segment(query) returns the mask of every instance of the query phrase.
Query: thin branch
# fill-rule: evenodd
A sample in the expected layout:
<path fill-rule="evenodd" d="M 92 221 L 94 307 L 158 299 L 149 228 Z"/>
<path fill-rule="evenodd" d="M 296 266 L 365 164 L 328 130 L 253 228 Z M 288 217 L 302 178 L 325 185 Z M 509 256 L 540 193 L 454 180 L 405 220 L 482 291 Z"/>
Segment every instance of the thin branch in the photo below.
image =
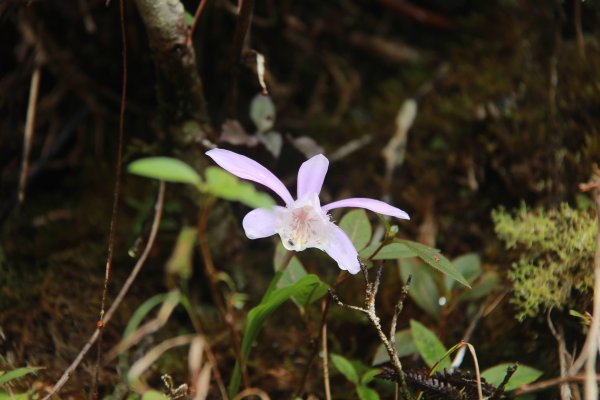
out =
<path fill-rule="evenodd" d="M 98 330 L 97 355 L 91 391 L 93 399 L 98 399 L 97 389 L 99 376 L 99 371 L 102 355 L 102 338 L 103 328 L 105 324 L 104 315 L 109 282 L 110 278 L 116 230 L 122 168 L 122 155 L 124 132 L 124 123 L 126 106 L 127 88 L 127 45 L 125 29 L 124 0 L 119 0 L 120 25 L 120 29 L 122 44 L 122 88 L 120 108 L 117 159 L 115 165 L 115 180 L 113 194 L 113 201 L 109 231 L 107 257 L 106 262 L 104 284 L 102 292 L 100 314 L 97 324 Z"/>
<path fill-rule="evenodd" d="M 190 28 L 187 39 L 187 46 L 191 45 L 194 33 L 200 16 L 207 2 L 207 0 L 201 0 L 197 8 L 195 13 L 193 22 Z"/>
<path fill-rule="evenodd" d="M 210 248 L 208 244 L 206 231 L 208 222 L 208 215 L 214 199 L 208 199 L 202 207 L 198 222 L 198 231 L 200 252 L 204 263 L 204 271 L 209 283 L 210 293 L 217 308 L 230 332 L 234 351 L 238 362 L 241 368 L 242 376 L 242 381 L 245 389 L 249 387 L 249 378 L 244 364 L 241 350 L 240 339 L 236 330 L 232 311 L 224 302 L 218 289 L 218 284 L 217 271 L 215 267 Z"/>
<path fill-rule="evenodd" d="M 163 210 L 164 200 L 165 184 L 161 181 L 159 185 L 158 197 L 155 206 L 155 213 L 149 237 L 146 246 L 143 251 L 123 286 L 109 309 L 106 313 L 103 320 L 106 326 L 120 305 L 144 264 L 153 246 L 158 230 Z M 55 396 L 66 383 L 79 365 L 87 353 L 99 337 L 100 328 L 98 327 L 91 336 L 83 347 L 78 355 L 55 384 L 50 393 L 43 398 L 43 400 L 48 400 Z"/>
<path fill-rule="evenodd" d="M 325 392 L 325 396 L 326 400 L 331 400 L 331 393 L 329 376 L 328 361 L 327 335 L 327 323 L 325 322 L 321 328 L 322 351 L 323 363 L 323 375 Z M 325 299 L 322 303 L 322 310 L 324 311 L 326 304 Z"/>
<path fill-rule="evenodd" d="M 239 0 L 238 15 L 233 40 L 232 48 L 229 61 L 230 75 L 229 84 L 226 92 L 224 108 L 225 113 L 225 117 L 233 117 L 236 106 L 237 98 L 237 89 L 240 65 L 240 61 L 251 23 L 254 6 L 254 0 Z"/>
<path fill-rule="evenodd" d="M 596 207 L 597 221 L 597 229 L 596 248 L 594 260 L 594 284 L 593 315 L 589 331 L 585 343 L 589 342 L 589 346 L 587 346 L 587 358 L 585 366 L 585 373 L 584 396 L 585 400 L 598 400 L 598 388 L 596 376 L 596 361 L 598 349 L 598 340 L 600 333 L 600 182 L 599 184 L 600 176 L 596 168 L 596 173 L 598 176 L 594 177 L 595 183 L 597 184 L 593 191 L 593 195 Z"/>
<path fill-rule="evenodd" d="M 27 183 L 27 179 L 29 171 L 29 160 L 31 149 L 31 145 L 35 123 L 35 118 L 36 114 L 41 74 L 41 67 L 36 65 L 32 74 L 30 86 L 30 89 L 24 134 L 23 144 L 23 152 L 20 175 L 18 193 L 18 201 L 20 206 L 24 203 Z"/>
<path fill-rule="evenodd" d="M 391 340 L 387 338 L 382 329 L 380 319 L 376 313 L 375 305 L 376 295 L 379 286 L 383 267 L 382 263 L 378 269 L 374 282 L 369 282 L 367 266 L 359 259 L 360 265 L 366 280 L 365 308 L 358 307 L 344 304 L 337 297 L 333 289 L 330 290 L 334 302 L 343 307 L 351 309 L 366 314 L 369 319 L 376 330 L 388 354 L 396 372 L 400 386 L 401 397 L 406 400 L 411 399 L 403 369 L 395 348 L 391 343 Z M 403 291 L 408 289 L 403 288 Z"/>
<path fill-rule="evenodd" d="M 548 389 L 548 388 L 566 383 L 573 382 L 582 382 L 586 379 L 585 374 L 581 374 L 577 375 L 569 375 L 567 376 L 554 378 L 532 384 L 525 384 L 520 386 L 515 392 L 515 396 L 520 396 L 537 392 Z M 596 382 L 600 382 L 600 375 L 595 375 Z"/>

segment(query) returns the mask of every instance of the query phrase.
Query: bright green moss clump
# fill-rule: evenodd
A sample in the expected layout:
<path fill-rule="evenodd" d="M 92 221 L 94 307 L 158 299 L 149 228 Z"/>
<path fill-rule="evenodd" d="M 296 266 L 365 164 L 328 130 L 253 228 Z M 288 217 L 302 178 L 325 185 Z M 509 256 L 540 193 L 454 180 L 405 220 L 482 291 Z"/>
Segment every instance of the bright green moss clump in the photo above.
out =
<path fill-rule="evenodd" d="M 540 209 L 529 210 L 523 204 L 514 216 L 503 209 L 492 211 L 496 234 L 505 242 L 507 249 L 514 249 L 522 251 L 520 259 L 513 264 L 508 274 L 514 285 L 514 295 L 512 301 L 517 307 L 519 320 L 534 316 L 550 307 L 562 308 L 574 305 L 575 298 L 591 291 L 593 284 L 593 259 L 595 248 L 596 220 L 588 211 L 575 210 L 563 203 L 559 209 L 545 211 Z"/>

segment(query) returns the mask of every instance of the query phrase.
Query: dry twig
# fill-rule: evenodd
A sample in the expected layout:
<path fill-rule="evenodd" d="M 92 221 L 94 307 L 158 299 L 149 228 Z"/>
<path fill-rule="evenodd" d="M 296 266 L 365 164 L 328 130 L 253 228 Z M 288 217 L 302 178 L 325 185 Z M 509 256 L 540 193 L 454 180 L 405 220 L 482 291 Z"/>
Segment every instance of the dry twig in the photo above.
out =
<path fill-rule="evenodd" d="M 103 320 L 105 326 L 110 320 L 120 305 L 144 264 L 153 246 L 157 234 L 160 221 L 162 214 L 164 203 L 165 184 L 161 181 L 159 185 L 158 197 L 155 206 L 155 213 L 149 237 L 145 248 L 120 291 L 109 309 L 106 313 Z M 63 373 L 59 380 L 55 384 L 50 393 L 45 396 L 42 400 L 48 400 L 55 396 L 66 383 L 79 365 L 87 353 L 99 337 L 100 332 L 100 328 L 98 327 L 83 347 L 75 359 Z"/>
<path fill-rule="evenodd" d="M 364 303 L 364 307 L 360 307 L 346 304 L 340 300 L 333 289 L 330 289 L 330 294 L 334 302 L 342 307 L 366 314 L 376 330 L 387 351 L 399 381 L 400 385 L 400 390 L 402 398 L 406 400 L 410 399 L 410 394 L 400 360 L 397 354 L 396 348 L 392 345 L 393 339 L 388 339 L 382 329 L 380 319 L 376 314 L 375 301 L 383 269 L 383 264 L 378 268 L 374 282 L 370 282 L 367 266 L 359 259 L 360 264 L 366 281 L 366 291 Z M 392 323 L 395 327 L 398 312 L 402 310 L 402 305 L 405 297 L 408 292 L 408 282 L 402 290 L 400 298 L 396 306 L 396 310 Z M 392 338 L 396 332 L 392 332 Z"/>

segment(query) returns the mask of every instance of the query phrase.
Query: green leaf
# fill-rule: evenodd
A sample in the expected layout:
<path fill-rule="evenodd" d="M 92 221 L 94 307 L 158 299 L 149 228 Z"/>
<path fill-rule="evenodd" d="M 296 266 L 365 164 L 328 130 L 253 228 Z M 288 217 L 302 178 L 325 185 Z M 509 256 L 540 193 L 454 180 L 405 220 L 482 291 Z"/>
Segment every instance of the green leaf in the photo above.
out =
<path fill-rule="evenodd" d="M 465 278 L 471 284 L 481 273 L 481 262 L 480 258 L 477 254 L 473 253 L 469 253 L 460 256 L 452 260 L 453 265 Z M 448 275 L 445 275 L 445 284 L 446 288 L 450 291 L 456 286 L 456 282 L 453 278 Z"/>
<path fill-rule="evenodd" d="M 368 387 L 361 385 L 357 385 L 356 390 L 357 394 L 360 400 L 379 400 L 380 398 L 377 392 L 374 390 Z"/>
<path fill-rule="evenodd" d="M 4 385 L 10 381 L 24 376 L 36 372 L 44 367 L 21 367 L 23 368 L 18 368 L 4 373 L 0 372 L 0 385 Z"/>
<path fill-rule="evenodd" d="M 265 132 L 273 127 L 275 120 L 276 113 L 275 106 L 269 95 L 259 93 L 252 99 L 250 107 L 250 116 L 257 128 L 258 132 Z"/>
<path fill-rule="evenodd" d="M 339 226 L 346 233 L 353 243 L 356 249 L 358 250 L 362 249 L 370 242 L 372 234 L 372 227 L 364 209 L 357 209 L 351 211 L 344 215 L 339 224 Z"/>
<path fill-rule="evenodd" d="M 438 250 L 416 242 L 399 239 L 395 239 L 395 242 L 401 243 L 405 245 L 410 249 L 416 253 L 416 255 L 432 267 L 449 276 L 470 289 L 469 284 L 462 274 L 442 255 L 440 254 Z"/>
<path fill-rule="evenodd" d="M 516 389 L 523 384 L 528 384 L 538 379 L 543 373 L 543 372 L 534 368 L 524 365 L 519 365 L 516 371 L 507 384 L 505 388 L 506 391 L 511 391 Z M 485 370 L 481 375 L 487 382 L 496 386 L 500 384 L 506 375 L 507 369 L 514 364 L 508 363 L 503 363 Z"/>
<path fill-rule="evenodd" d="M 238 201 L 253 208 L 270 207 L 276 204 L 268 194 L 257 191 L 253 185 L 247 182 L 240 181 L 238 178 L 218 167 L 207 167 L 205 173 L 206 183 L 200 186 L 203 190 L 215 196 L 228 200 Z"/>
<path fill-rule="evenodd" d="M 322 283 L 316 275 L 308 274 L 294 284 L 271 290 L 268 295 L 263 296 L 261 303 L 255 307 L 251 309 L 248 315 L 241 348 L 243 360 L 247 360 L 251 349 L 252 344 L 258 335 L 263 324 L 269 315 L 270 315 L 284 302 L 294 296 L 301 295 L 302 292 L 308 292 L 312 291 Z M 230 398 L 233 398 L 238 391 L 241 379 L 241 366 L 236 362 L 228 390 Z M 281 276 L 277 273 L 273 280 L 279 280 Z"/>
<path fill-rule="evenodd" d="M 297 257 L 294 255 L 290 260 L 288 265 L 279 279 L 276 285 L 276 288 L 280 288 L 295 283 L 308 274 Z M 319 299 L 328 292 L 329 287 L 325 283 L 321 282 L 318 286 L 307 288 L 309 290 L 303 291 L 292 297 L 294 301 L 299 307 L 303 307 Z M 283 262 L 287 256 L 289 251 L 284 248 L 280 241 L 276 248 L 273 262 L 275 271 L 278 272 L 278 269 L 282 267 Z"/>
<path fill-rule="evenodd" d="M 407 282 L 409 276 L 413 276 L 411 282 L 409 289 L 409 296 L 414 300 L 416 304 L 431 316 L 437 320 L 440 316 L 440 312 L 441 308 L 439 302 L 440 293 L 435 283 L 435 278 L 431 269 L 417 259 L 412 258 L 399 262 L 399 269 L 403 282 Z"/>
<path fill-rule="evenodd" d="M 417 352 L 418 350 L 413 340 L 411 331 L 409 329 L 405 329 L 397 332 L 396 331 L 395 338 L 397 354 L 399 358 L 405 357 L 413 354 Z M 383 344 L 380 344 L 377 349 L 374 357 L 372 363 L 374 365 L 382 363 L 390 360 L 389 355 Z"/>
<path fill-rule="evenodd" d="M 376 243 L 370 245 L 361 251 L 360 254 L 361 258 L 366 259 L 372 258 L 374 260 L 384 260 L 404 258 L 415 257 L 418 255 L 405 245 L 400 243 L 391 243 L 384 246 L 373 256 L 374 252 L 378 249 L 381 243 Z"/>
<path fill-rule="evenodd" d="M 127 168 L 128 172 L 134 174 L 146 177 L 170 182 L 191 184 L 197 187 L 201 182 L 201 178 L 195 170 L 187 164 L 180 160 L 168 157 L 151 157 L 137 160 L 129 164 Z"/>
<path fill-rule="evenodd" d="M 166 400 L 168 399 L 166 395 L 162 393 L 155 390 L 147 390 L 142 396 L 142 400 Z"/>
<path fill-rule="evenodd" d="M 375 377 L 377 375 L 381 373 L 382 371 L 378 368 L 373 368 L 368 370 L 361 376 L 360 381 L 361 384 L 366 385 L 372 381 Z"/>
<path fill-rule="evenodd" d="M 425 362 L 430 368 L 444 357 L 447 350 L 435 334 L 422 324 L 415 320 L 411 320 L 410 323 L 411 334 L 419 353 Z M 445 359 L 441 361 L 439 368 L 450 368 L 450 360 Z"/>
<path fill-rule="evenodd" d="M 347 379 L 355 384 L 359 383 L 358 375 L 356 370 L 350 361 L 344 357 L 340 355 L 334 354 L 330 355 L 332 362 L 338 371 L 344 375 Z"/>

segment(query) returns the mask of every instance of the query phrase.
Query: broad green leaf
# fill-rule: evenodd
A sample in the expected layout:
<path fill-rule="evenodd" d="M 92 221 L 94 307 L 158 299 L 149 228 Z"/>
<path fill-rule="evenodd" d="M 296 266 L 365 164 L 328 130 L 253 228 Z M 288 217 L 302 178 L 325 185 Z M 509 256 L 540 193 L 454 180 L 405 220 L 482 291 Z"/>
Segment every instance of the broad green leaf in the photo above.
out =
<path fill-rule="evenodd" d="M 434 272 L 419 260 L 412 258 L 399 262 L 399 269 L 403 282 L 407 282 L 409 276 L 413 277 L 412 278 L 408 294 L 414 300 L 416 304 L 434 318 L 439 319 L 441 307 L 439 303 L 440 294 L 435 282 Z"/>
<path fill-rule="evenodd" d="M 335 354 L 331 354 L 331 360 L 333 364 L 339 372 L 343 374 L 347 379 L 355 384 L 359 383 L 358 375 L 356 370 L 350 361 L 344 357 L 340 355 Z"/>
<path fill-rule="evenodd" d="M 147 390 L 142 396 L 142 400 L 166 400 L 168 399 L 166 395 L 162 393 L 155 390 Z"/>
<path fill-rule="evenodd" d="M 137 160 L 129 164 L 127 168 L 128 172 L 133 174 L 165 181 L 170 182 L 191 184 L 197 187 L 201 182 L 201 178 L 195 170 L 187 164 L 180 160 L 168 157 L 151 157 Z"/>
<path fill-rule="evenodd" d="M 259 93 L 252 99 L 250 107 L 250 116 L 257 128 L 258 132 L 265 132 L 272 128 L 274 124 L 276 115 L 275 105 L 269 95 Z"/>
<path fill-rule="evenodd" d="M 415 320 L 411 320 L 410 325 L 412 336 L 419 353 L 425 362 L 430 368 L 444 357 L 447 350 L 435 334 L 422 324 Z M 450 360 L 445 359 L 440 362 L 439 368 L 450 368 Z"/>
<path fill-rule="evenodd" d="M 293 284 L 308 274 L 297 257 L 294 255 L 290 260 L 288 265 L 279 279 L 276 285 L 276 288 L 280 288 L 287 285 Z M 303 291 L 293 296 L 293 300 L 298 306 L 303 307 L 319 299 L 328 292 L 328 286 L 321 281 L 320 285 L 309 288 L 311 290 Z M 276 248 L 274 258 L 274 269 L 278 272 L 287 256 L 289 251 L 285 249 L 281 243 L 279 242 Z"/>
<path fill-rule="evenodd" d="M 462 274 L 469 283 L 471 283 L 478 277 L 481 272 L 481 261 L 479 255 L 473 253 L 469 253 L 460 256 L 452 260 L 452 263 L 457 270 Z M 448 290 L 449 291 L 456 286 L 456 282 L 453 278 L 448 275 L 445 275 L 445 285 Z"/>
<path fill-rule="evenodd" d="M 374 390 L 366 386 L 361 385 L 357 385 L 356 390 L 357 394 L 360 400 L 379 400 L 380 398 L 377 392 Z"/>
<path fill-rule="evenodd" d="M 310 292 L 321 285 L 321 281 L 316 275 L 308 274 L 294 284 L 277 289 L 272 289 L 268 294 L 264 296 L 260 304 L 250 310 L 248 314 L 241 347 L 242 355 L 242 360 L 247 360 L 251 349 L 252 344 L 258 335 L 263 324 L 269 315 L 270 315 L 284 302 L 294 296 L 300 295 L 303 292 Z M 236 362 L 228 390 L 229 396 L 233 398 L 238 391 L 241 379 L 241 366 Z M 280 277 L 279 272 L 272 280 L 278 280 Z M 276 283 L 269 285 L 272 287 L 277 284 Z"/>
<path fill-rule="evenodd" d="M 0 385 L 3 385 L 10 381 L 24 376 L 36 372 L 44 367 L 24 367 L 15 369 L 5 372 L 0 372 Z"/>
<path fill-rule="evenodd" d="M 379 368 L 373 368 L 368 370 L 361 376 L 360 381 L 361 385 L 366 385 L 372 381 L 375 377 L 376 376 L 382 372 Z"/>
<path fill-rule="evenodd" d="M 361 251 L 360 254 L 361 258 L 366 259 L 372 258 L 374 260 L 385 260 L 402 258 L 415 257 L 418 255 L 405 245 L 400 243 L 391 243 L 386 245 L 373 256 L 372 256 L 377 249 L 381 243 L 376 243 L 371 245 L 370 245 Z"/>
<path fill-rule="evenodd" d="M 534 368 L 524 365 L 519 365 L 516 371 L 507 384 L 505 388 L 506 391 L 511 391 L 516 389 L 523 384 L 528 384 L 538 379 L 543 373 L 543 372 Z M 490 368 L 482 372 L 481 376 L 486 379 L 487 382 L 496 386 L 500 384 L 506 375 L 506 370 L 514 364 L 508 363 L 503 363 Z"/>
<path fill-rule="evenodd" d="M 203 190 L 215 196 L 228 200 L 238 201 L 251 207 L 256 208 L 273 206 L 275 203 L 271 197 L 265 193 L 257 191 L 253 185 L 247 182 L 240 181 L 238 178 L 218 167 L 207 167 L 205 173 L 206 183 L 200 186 Z"/>
<path fill-rule="evenodd" d="M 372 232 L 372 228 L 366 213 L 363 209 L 357 209 L 351 211 L 344 215 L 339 224 L 339 227 L 342 228 L 351 240 L 357 250 L 363 249 L 371 240 Z"/>
<path fill-rule="evenodd" d="M 418 350 L 413 340 L 412 335 L 410 329 L 406 329 L 396 332 L 395 337 L 397 354 L 399 358 L 405 357 L 413 354 L 417 352 Z M 375 355 L 373 359 L 372 364 L 373 365 L 379 364 L 390 360 L 389 355 L 383 344 L 380 344 L 377 349 Z"/>
<path fill-rule="evenodd" d="M 395 242 L 403 244 L 416 253 L 416 255 L 432 267 L 449 276 L 470 289 L 469 284 L 462 274 L 442 255 L 435 249 L 417 242 L 399 239 L 395 239 Z"/>

